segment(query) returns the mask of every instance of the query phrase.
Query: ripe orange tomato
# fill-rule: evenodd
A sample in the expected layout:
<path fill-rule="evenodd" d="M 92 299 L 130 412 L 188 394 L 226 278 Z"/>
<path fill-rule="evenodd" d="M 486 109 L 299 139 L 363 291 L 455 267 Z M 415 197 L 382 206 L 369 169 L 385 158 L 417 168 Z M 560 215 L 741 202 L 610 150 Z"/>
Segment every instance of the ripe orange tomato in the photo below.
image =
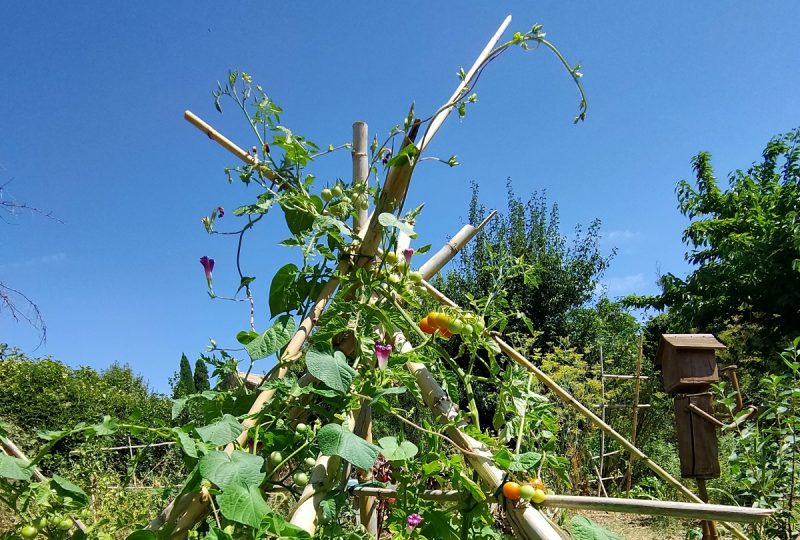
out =
<path fill-rule="evenodd" d="M 545 485 L 543 481 L 539 478 L 534 479 L 536 480 L 531 480 L 530 482 L 534 489 L 539 489 L 544 491 L 545 489 Z"/>
<path fill-rule="evenodd" d="M 452 333 L 448 331 L 446 327 L 444 327 L 439 330 L 442 337 L 447 338 L 451 337 L 452 335 Z"/>
<path fill-rule="evenodd" d="M 521 487 L 519 483 L 513 482 L 506 482 L 503 486 L 502 490 L 505 498 L 514 501 L 519 500 Z"/>
<path fill-rule="evenodd" d="M 430 334 L 434 333 L 436 329 L 430 324 L 428 317 L 424 317 L 426 318 L 421 319 L 419 323 L 419 327 L 424 333 L 429 334 Z"/>

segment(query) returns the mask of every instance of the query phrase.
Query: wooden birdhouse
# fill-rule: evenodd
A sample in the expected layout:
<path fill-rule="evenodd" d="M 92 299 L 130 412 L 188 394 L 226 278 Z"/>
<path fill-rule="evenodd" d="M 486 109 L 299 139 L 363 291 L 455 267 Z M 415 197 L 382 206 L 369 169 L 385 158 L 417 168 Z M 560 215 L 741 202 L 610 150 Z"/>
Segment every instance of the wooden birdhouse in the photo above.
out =
<path fill-rule="evenodd" d="M 691 409 L 695 407 L 713 416 L 713 410 L 710 394 L 705 393 L 686 396 L 674 397 L 674 404 L 681 474 L 682 478 L 691 478 L 706 479 L 715 478 L 720 475 L 719 455 L 716 425 Z"/>
<path fill-rule="evenodd" d="M 663 334 L 661 339 L 656 357 L 656 365 L 662 369 L 663 382 L 665 391 L 669 393 L 700 392 L 708 389 L 709 385 L 719 381 L 719 373 L 715 354 L 716 350 L 726 348 L 711 334 Z"/>

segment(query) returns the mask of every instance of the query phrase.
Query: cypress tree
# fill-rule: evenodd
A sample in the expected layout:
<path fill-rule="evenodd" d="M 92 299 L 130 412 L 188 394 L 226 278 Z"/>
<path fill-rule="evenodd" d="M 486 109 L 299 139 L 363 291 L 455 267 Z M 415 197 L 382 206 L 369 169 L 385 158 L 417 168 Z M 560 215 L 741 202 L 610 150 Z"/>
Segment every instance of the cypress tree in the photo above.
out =
<path fill-rule="evenodd" d="M 196 392 L 201 392 L 211 389 L 208 370 L 205 362 L 201 359 L 197 359 L 194 372 L 194 387 Z"/>
<path fill-rule="evenodd" d="M 188 359 L 185 354 L 182 354 L 178 379 L 173 391 L 173 398 L 179 398 L 191 394 L 195 392 L 195 385 L 190 364 Z"/>

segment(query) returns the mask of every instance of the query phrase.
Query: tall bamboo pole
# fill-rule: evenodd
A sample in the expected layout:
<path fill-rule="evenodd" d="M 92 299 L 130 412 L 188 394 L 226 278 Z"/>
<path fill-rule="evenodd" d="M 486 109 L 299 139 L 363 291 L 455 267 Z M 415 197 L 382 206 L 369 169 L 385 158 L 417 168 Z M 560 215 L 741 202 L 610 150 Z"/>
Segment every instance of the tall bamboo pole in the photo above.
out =
<path fill-rule="evenodd" d="M 631 436 L 630 443 L 635 446 L 637 441 L 639 402 L 640 400 L 641 374 L 643 355 L 643 334 L 640 335 L 637 359 L 635 375 L 635 382 L 633 406 L 632 419 Z M 634 457 L 631 455 L 628 462 L 628 467 L 626 477 L 626 494 L 629 494 L 631 487 L 634 461 Z"/>
<path fill-rule="evenodd" d="M 706 504 L 687 487 L 652 460 L 638 448 L 633 445 L 624 437 L 603 421 L 594 413 L 516 350 L 507 343 L 496 333 L 492 333 L 492 338 L 499 347 L 501 351 L 517 364 L 531 372 L 560 399 L 575 409 L 599 428 L 613 438 L 629 452 L 642 462 L 662 479 L 679 491 L 686 497 L 695 502 Z M 426 281 L 423 281 L 425 286 L 431 296 L 444 305 L 458 308 L 457 304 Z M 733 525 L 726 523 L 721 523 L 740 540 L 748 540 L 746 535 Z"/>
<path fill-rule="evenodd" d="M 368 127 L 366 123 L 361 121 L 357 121 L 352 125 L 353 133 L 352 162 L 352 181 L 354 186 L 359 185 L 366 185 L 369 174 L 369 157 L 367 152 L 368 146 Z M 357 214 L 353 219 L 353 229 L 358 232 L 368 223 L 368 208 L 359 206 Z M 363 197 L 369 197 L 366 193 Z"/>

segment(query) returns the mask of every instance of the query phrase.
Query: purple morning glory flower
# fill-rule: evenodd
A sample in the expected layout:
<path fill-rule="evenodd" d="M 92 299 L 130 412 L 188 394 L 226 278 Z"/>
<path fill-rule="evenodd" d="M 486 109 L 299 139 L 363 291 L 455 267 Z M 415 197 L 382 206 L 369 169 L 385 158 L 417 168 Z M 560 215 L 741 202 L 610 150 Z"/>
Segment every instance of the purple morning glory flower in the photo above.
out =
<path fill-rule="evenodd" d="M 392 346 L 376 342 L 374 347 L 375 353 L 376 358 L 378 363 L 378 367 L 382 370 L 386 368 L 388 363 L 388 359 L 392 350 Z"/>
<path fill-rule="evenodd" d="M 212 273 L 214 266 L 215 260 L 206 256 L 200 257 L 200 262 L 204 269 L 206 278 L 207 279 L 208 287 L 211 288 L 212 286 Z"/>
<path fill-rule="evenodd" d="M 403 250 L 403 253 L 405 260 L 406 265 L 408 266 L 414 253 L 414 249 L 412 248 L 407 248 Z"/>
<path fill-rule="evenodd" d="M 407 524 L 407 533 L 410 534 L 424 519 L 417 513 L 412 514 L 408 515 L 406 520 Z"/>
<path fill-rule="evenodd" d="M 225 212 L 223 207 L 220 206 L 216 208 L 216 212 L 217 212 L 219 218 L 225 217 L 224 216 Z"/>

